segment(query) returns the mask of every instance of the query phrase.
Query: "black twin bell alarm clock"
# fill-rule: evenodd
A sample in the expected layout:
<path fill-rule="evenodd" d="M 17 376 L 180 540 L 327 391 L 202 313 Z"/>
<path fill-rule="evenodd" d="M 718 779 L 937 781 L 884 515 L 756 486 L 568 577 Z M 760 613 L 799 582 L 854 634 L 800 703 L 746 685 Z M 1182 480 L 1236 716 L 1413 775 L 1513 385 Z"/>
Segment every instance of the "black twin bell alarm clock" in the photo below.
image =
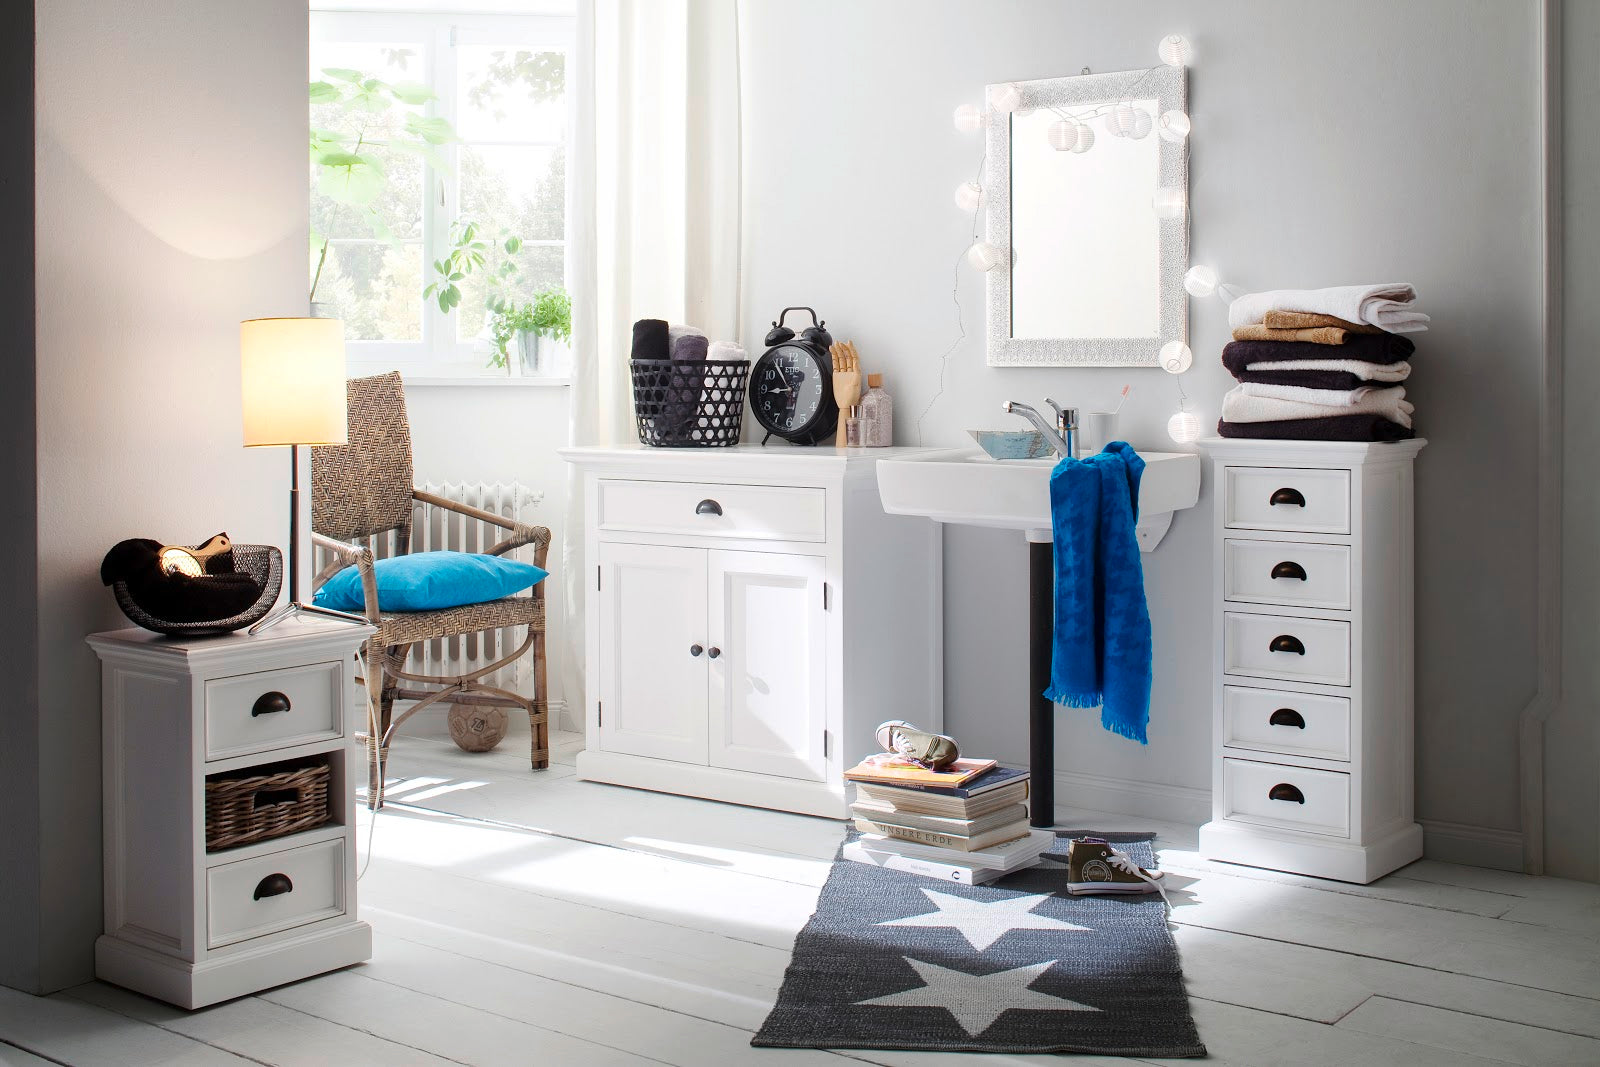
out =
<path fill-rule="evenodd" d="M 810 307 L 785 307 L 764 340 L 769 348 L 757 359 L 752 370 L 748 392 L 753 413 L 767 433 L 763 445 L 774 435 L 796 444 L 810 445 L 833 437 L 839 414 L 832 387 L 832 337 Z M 783 323 L 789 311 L 810 313 L 813 323 L 798 335 Z"/>

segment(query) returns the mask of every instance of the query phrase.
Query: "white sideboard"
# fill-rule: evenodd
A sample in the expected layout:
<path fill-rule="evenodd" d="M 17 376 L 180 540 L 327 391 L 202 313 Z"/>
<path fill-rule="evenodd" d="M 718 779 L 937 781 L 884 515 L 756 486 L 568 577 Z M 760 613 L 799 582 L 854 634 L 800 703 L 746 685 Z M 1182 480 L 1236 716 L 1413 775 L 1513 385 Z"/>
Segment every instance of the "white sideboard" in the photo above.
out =
<path fill-rule="evenodd" d="M 876 460 L 921 450 L 903 448 L 847 449 L 747 445 L 710 449 L 572 448 L 560 453 L 582 472 L 585 540 L 586 747 L 576 763 L 582 779 L 831 817 L 848 815 L 843 771 L 874 748 L 872 730 L 883 719 L 904 718 L 932 730 L 942 727 L 941 539 L 938 525 L 883 513 L 874 474 Z"/>
<path fill-rule="evenodd" d="M 1203 441 L 1213 463 L 1216 490 L 1213 819 L 1199 830 L 1199 851 L 1208 858 L 1365 884 L 1422 856 L 1422 831 L 1413 813 L 1413 459 L 1426 442 L 1346 443 L 1214 440 Z"/>
<path fill-rule="evenodd" d="M 373 630 L 362 625 L 306 617 L 284 621 L 252 638 L 242 632 L 208 638 L 170 639 L 139 628 L 96 634 L 87 639 L 102 661 L 104 892 L 105 933 L 96 942 L 96 976 L 190 1010 L 366 960 L 371 956 L 371 928 L 356 918 L 356 848 L 353 771 L 361 756 L 352 735 L 364 722 L 354 695 L 354 651 Z M 318 827 L 217 851 L 206 850 L 206 779 L 211 776 L 251 770 L 285 761 L 328 762 L 330 821 Z"/>

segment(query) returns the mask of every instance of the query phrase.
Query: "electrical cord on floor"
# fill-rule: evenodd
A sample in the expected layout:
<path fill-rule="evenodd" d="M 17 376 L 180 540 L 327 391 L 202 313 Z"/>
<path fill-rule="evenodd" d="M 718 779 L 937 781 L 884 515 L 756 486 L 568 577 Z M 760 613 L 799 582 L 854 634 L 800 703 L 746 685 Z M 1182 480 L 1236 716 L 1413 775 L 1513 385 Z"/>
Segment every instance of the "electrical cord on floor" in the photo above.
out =
<path fill-rule="evenodd" d="M 369 748 L 369 793 L 368 799 L 369 811 L 369 824 L 365 854 L 357 874 L 357 883 L 363 878 L 371 861 L 375 828 L 383 796 L 383 788 L 386 778 L 386 747 L 379 733 L 378 708 L 369 686 L 363 684 L 367 711 L 368 745 L 376 748 Z M 377 764 L 377 806 L 373 806 L 373 799 L 370 793 L 372 787 L 371 762 L 374 758 Z"/>

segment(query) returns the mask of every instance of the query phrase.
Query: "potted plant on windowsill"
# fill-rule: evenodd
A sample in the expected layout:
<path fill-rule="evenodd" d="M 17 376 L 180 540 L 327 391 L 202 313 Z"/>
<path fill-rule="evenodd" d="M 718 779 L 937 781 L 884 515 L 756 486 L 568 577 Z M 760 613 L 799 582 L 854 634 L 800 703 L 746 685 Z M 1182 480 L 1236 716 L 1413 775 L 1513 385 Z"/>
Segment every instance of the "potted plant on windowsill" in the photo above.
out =
<path fill-rule="evenodd" d="M 537 292 L 530 303 L 523 304 L 507 303 L 496 309 L 490 326 L 494 351 L 491 361 L 492 365 L 510 370 L 514 344 L 516 364 L 522 376 L 537 377 L 557 377 L 558 373 L 555 365 L 558 347 L 564 347 L 571 338 L 571 304 L 569 294 L 559 286 Z"/>

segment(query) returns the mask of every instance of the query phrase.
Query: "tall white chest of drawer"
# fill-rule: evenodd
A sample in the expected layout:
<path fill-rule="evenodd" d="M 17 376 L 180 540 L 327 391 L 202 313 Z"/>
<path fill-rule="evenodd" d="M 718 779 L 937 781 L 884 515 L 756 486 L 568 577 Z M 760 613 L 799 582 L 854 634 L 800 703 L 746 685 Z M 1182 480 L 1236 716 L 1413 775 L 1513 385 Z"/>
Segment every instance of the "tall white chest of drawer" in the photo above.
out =
<path fill-rule="evenodd" d="M 1207 858 L 1366 884 L 1422 856 L 1422 831 L 1413 813 L 1413 460 L 1426 442 L 1342 443 L 1211 439 L 1204 443 L 1213 463 L 1217 491 L 1215 555 L 1213 816 L 1199 834 L 1200 850 Z"/>
<path fill-rule="evenodd" d="M 352 771 L 362 763 L 354 733 L 365 721 L 354 680 L 354 652 L 373 630 L 366 626 L 306 616 L 282 622 L 253 637 L 242 631 L 214 637 L 169 638 L 131 628 L 88 637 L 102 664 L 104 892 L 105 933 L 95 942 L 96 976 L 190 1010 L 367 960 L 371 954 L 371 928 L 356 917 L 356 828 Z M 264 783 L 248 801 L 256 811 L 291 804 L 296 814 L 315 809 L 327 817 L 314 826 L 286 820 L 281 834 L 231 843 L 209 825 L 207 783 L 237 777 Z M 319 805 L 297 788 L 272 788 L 261 779 L 276 769 L 326 767 L 326 801 Z"/>

